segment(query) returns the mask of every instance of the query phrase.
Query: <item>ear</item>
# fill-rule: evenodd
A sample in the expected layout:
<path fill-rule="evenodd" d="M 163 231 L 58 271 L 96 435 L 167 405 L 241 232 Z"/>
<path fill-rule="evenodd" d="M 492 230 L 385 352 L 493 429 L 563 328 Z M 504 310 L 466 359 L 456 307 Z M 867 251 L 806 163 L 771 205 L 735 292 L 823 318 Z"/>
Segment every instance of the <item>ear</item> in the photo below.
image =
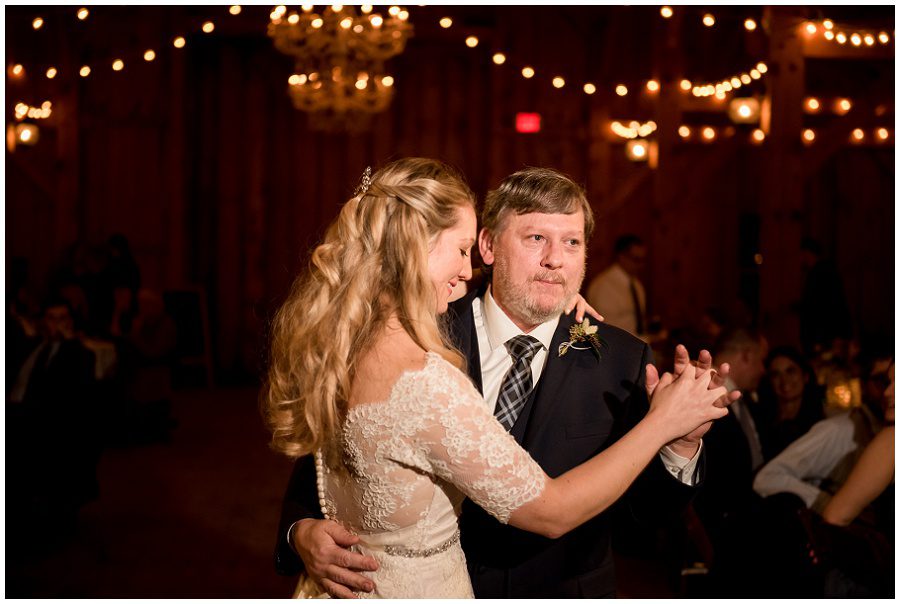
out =
<path fill-rule="evenodd" d="M 494 263 L 493 242 L 493 236 L 486 228 L 482 228 L 479 233 L 478 238 L 479 251 L 482 259 L 485 265 L 491 265 Z"/>

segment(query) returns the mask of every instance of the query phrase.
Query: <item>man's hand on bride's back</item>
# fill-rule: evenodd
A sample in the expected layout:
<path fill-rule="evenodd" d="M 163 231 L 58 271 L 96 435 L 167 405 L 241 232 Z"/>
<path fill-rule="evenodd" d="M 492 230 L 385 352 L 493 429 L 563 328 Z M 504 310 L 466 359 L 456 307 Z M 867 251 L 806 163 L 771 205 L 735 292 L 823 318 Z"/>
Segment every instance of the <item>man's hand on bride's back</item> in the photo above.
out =
<path fill-rule="evenodd" d="M 295 524 L 292 533 L 292 545 L 303 561 L 308 575 L 333 597 L 344 598 L 355 598 L 353 591 L 371 592 L 375 587 L 373 581 L 355 571 L 374 571 L 379 567 L 374 558 L 351 551 L 349 548 L 358 542 L 359 538 L 334 521 L 328 520 L 304 519 Z"/>

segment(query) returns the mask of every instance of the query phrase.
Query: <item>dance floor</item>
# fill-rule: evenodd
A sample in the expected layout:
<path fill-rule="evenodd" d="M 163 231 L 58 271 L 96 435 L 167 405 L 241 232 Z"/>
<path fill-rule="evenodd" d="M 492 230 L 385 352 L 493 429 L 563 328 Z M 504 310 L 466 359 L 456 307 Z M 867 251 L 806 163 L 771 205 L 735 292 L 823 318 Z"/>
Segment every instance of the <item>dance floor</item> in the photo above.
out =
<path fill-rule="evenodd" d="M 292 465 L 267 449 L 267 437 L 258 414 L 255 389 L 181 391 L 176 393 L 171 413 L 178 423 L 169 442 L 116 447 L 105 450 L 98 469 L 101 496 L 81 509 L 74 532 L 55 540 L 37 536 L 26 548 L 7 543 L 5 597 L 26 598 L 285 598 L 291 595 L 294 580 L 276 575 L 272 562 L 273 541 L 282 496 Z M 620 564 L 620 597 L 666 597 L 667 593 L 658 570 L 639 560 L 621 559 Z M 7 517 L 7 529 L 16 519 Z"/>

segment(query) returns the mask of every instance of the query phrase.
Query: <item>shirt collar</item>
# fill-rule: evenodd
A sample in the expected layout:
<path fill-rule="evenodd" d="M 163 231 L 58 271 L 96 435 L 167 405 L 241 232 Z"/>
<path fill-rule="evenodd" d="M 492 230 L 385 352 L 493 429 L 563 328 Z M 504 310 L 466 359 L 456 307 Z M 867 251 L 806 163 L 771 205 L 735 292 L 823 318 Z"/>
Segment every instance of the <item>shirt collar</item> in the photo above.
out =
<path fill-rule="evenodd" d="M 492 295 L 492 289 L 489 285 L 484 296 L 484 323 L 489 342 L 492 350 L 505 345 L 507 341 L 513 337 L 524 333 L 507 315 L 499 306 Z M 533 329 L 528 335 L 535 337 L 548 351 L 559 322 L 560 317 L 556 316 Z"/>

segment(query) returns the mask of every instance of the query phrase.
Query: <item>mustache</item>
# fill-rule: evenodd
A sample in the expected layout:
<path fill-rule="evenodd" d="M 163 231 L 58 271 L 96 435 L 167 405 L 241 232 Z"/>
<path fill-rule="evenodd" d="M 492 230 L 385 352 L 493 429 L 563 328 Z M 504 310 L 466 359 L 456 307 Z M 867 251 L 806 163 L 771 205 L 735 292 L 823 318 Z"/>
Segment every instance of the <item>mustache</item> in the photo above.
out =
<path fill-rule="evenodd" d="M 562 275 L 548 271 L 544 271 L 536 274 L 532 277 L 531 281 L 541 281 L 558 284 L 565 285 L 566 281 Z"/>

